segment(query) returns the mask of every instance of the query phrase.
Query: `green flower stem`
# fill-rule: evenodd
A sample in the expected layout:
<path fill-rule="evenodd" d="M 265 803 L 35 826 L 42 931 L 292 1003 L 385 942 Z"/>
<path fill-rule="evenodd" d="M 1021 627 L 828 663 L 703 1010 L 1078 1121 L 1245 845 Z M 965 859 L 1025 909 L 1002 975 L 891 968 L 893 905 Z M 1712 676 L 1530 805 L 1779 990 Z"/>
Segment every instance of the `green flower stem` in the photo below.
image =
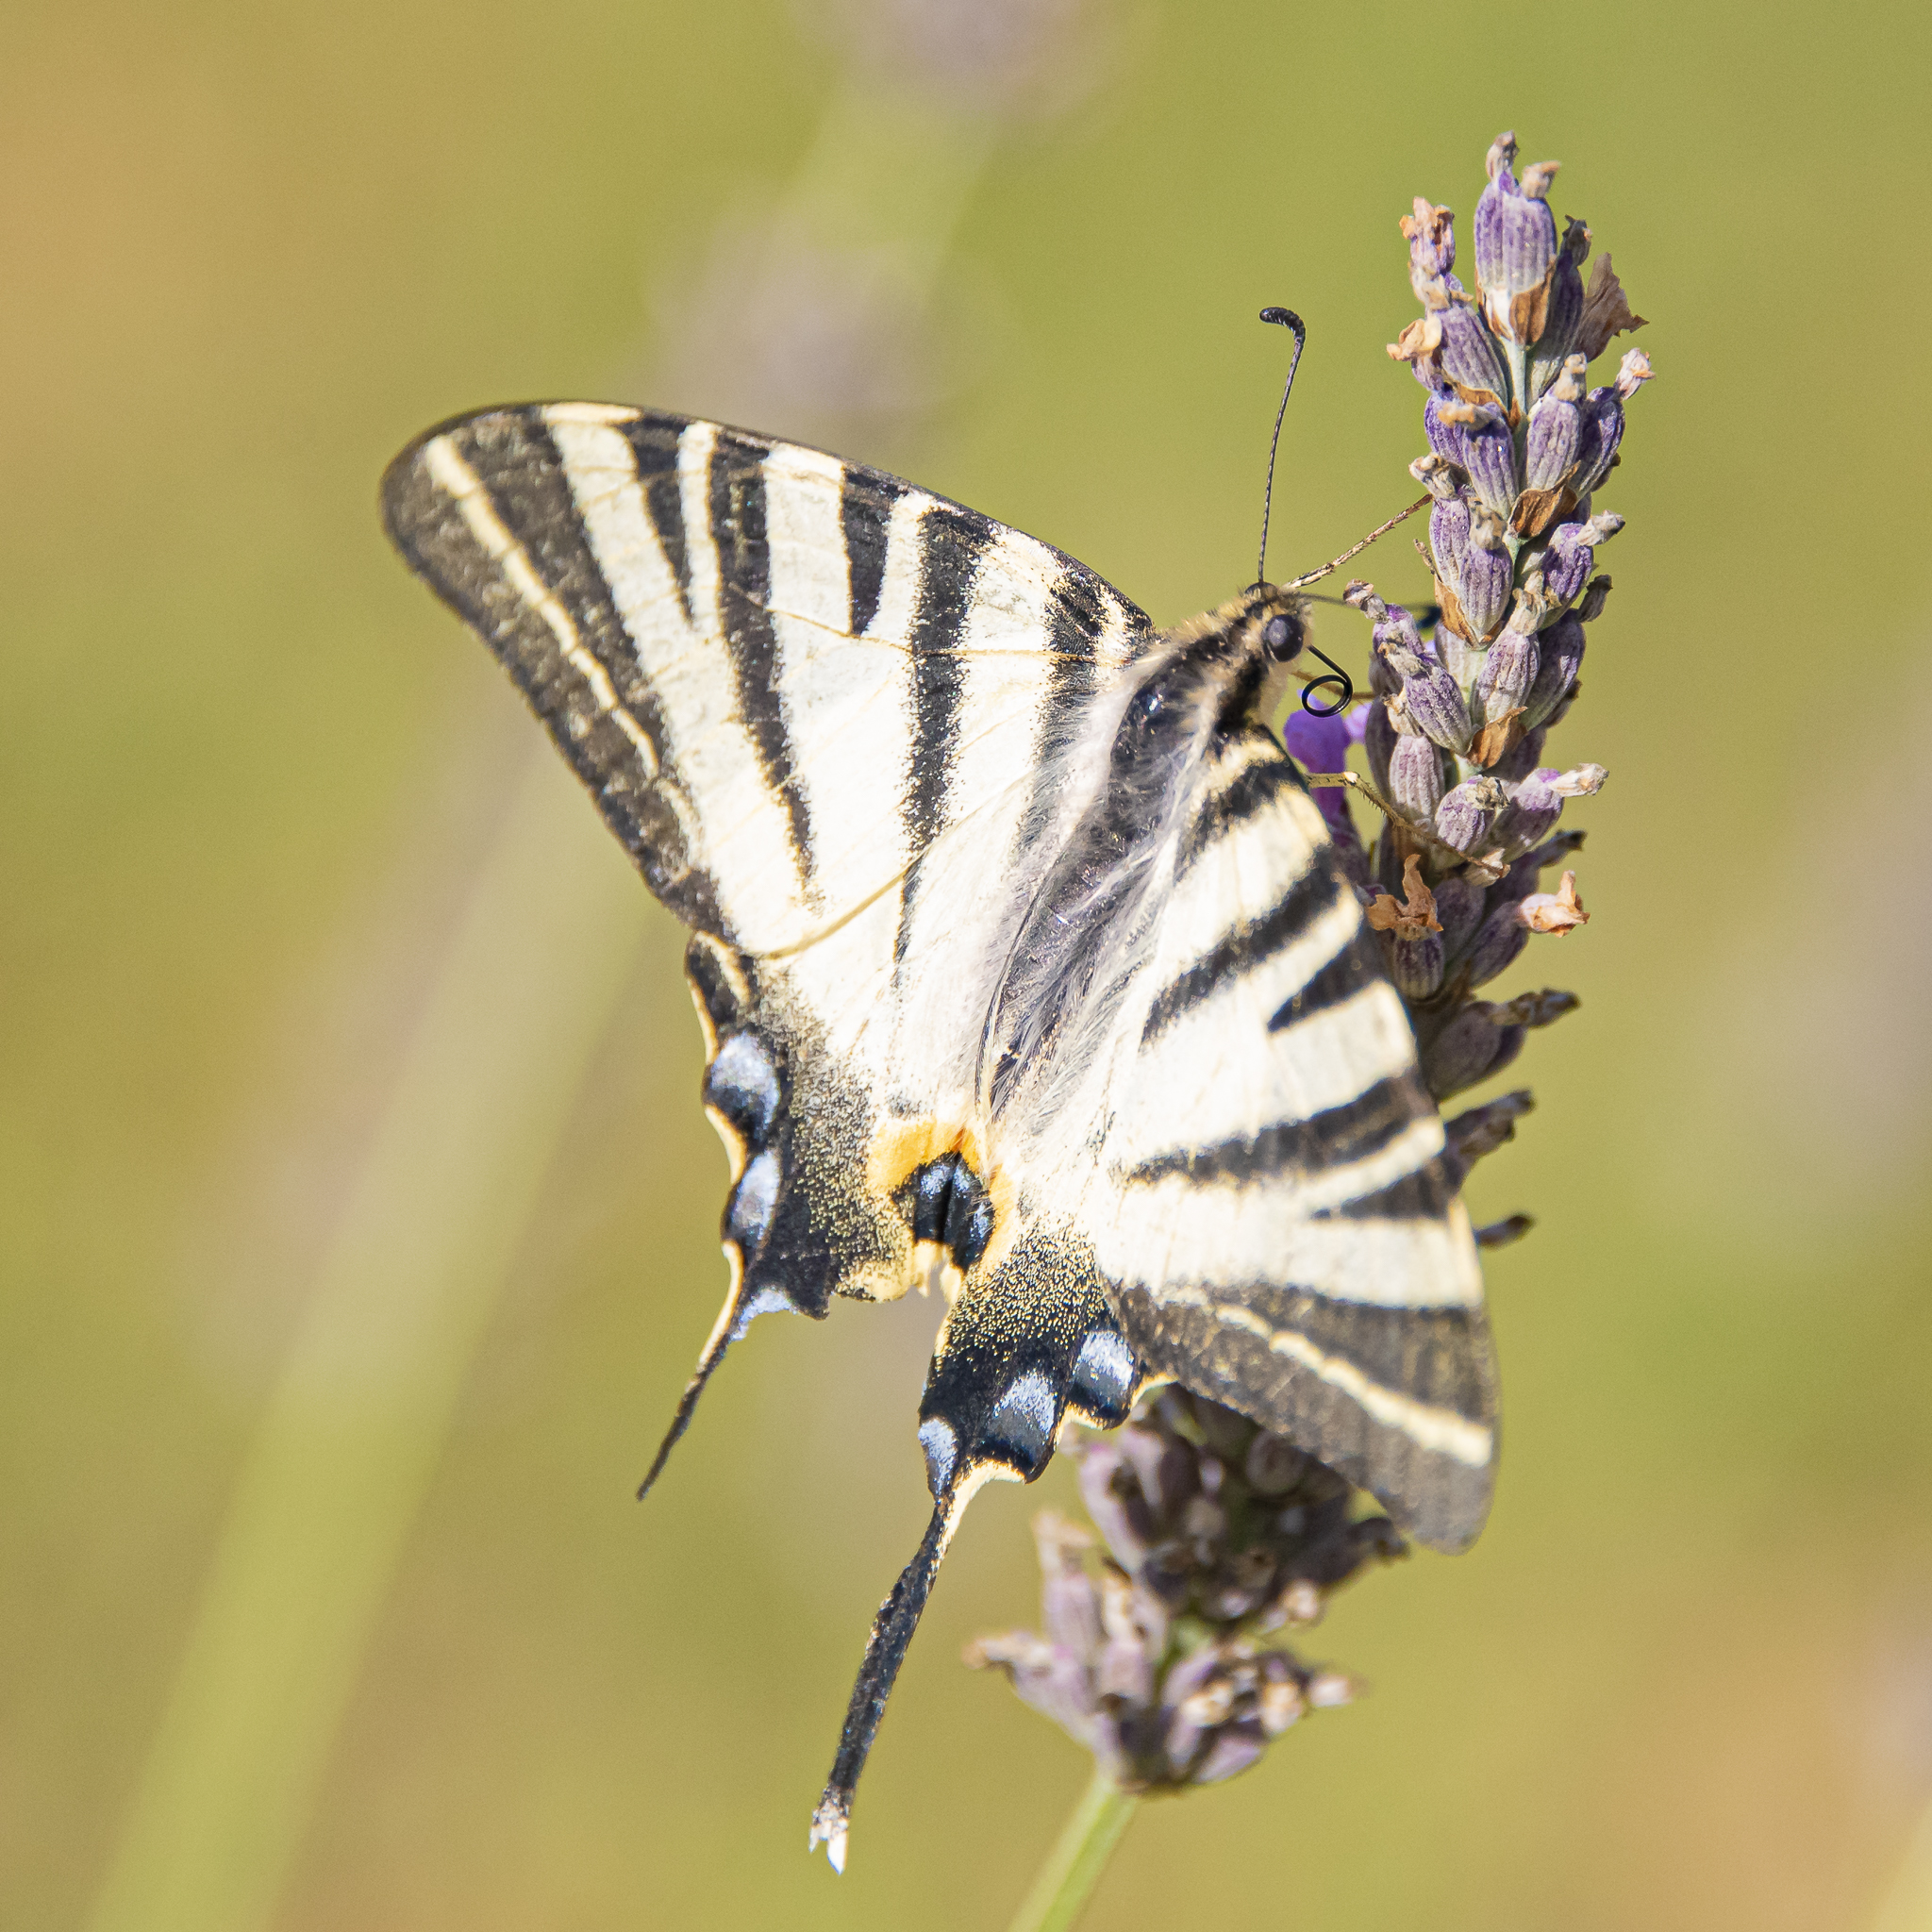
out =
<path fill-rule="evenodd" d="M 1092 1779 L 1010 1925 L 1009 1932 L 1067 1932 L 1075 1924 L 1140 1802 L 1138 1795 L 1122 1790 L 1102 1768 L 1097 1767 Z"/>

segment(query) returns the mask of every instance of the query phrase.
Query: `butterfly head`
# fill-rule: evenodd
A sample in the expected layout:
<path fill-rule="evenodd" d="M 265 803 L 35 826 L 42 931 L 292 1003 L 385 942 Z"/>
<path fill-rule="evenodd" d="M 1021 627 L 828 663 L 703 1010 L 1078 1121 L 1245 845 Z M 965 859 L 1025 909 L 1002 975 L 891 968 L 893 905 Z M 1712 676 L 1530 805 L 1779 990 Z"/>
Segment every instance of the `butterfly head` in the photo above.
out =
<path fill-rule="evenodd" d="M 1271 670 L 1291 666 L 1303 651 L 1308 637 L 1308 607 L 1306 598 L 1282 586 L 1259 582 L 1214 613 L 1213 623 L 1230 639 L 1237 658 L 1259 658 Z"/>

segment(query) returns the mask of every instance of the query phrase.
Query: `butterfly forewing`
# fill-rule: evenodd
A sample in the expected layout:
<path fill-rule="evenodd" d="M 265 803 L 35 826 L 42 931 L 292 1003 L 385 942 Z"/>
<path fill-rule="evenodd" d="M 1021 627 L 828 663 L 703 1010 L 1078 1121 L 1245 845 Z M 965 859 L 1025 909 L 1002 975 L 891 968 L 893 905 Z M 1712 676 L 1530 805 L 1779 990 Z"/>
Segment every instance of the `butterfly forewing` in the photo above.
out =
<path fill-rule="evenodd" d="M 830 1291 L 896 1294 L 913 1274 L 908 1228 L 892 1198 L 919 1160 L 965 1130 L 984 1008 L 974 1002 L 1045 852 L 1062 774 L 1055 755 L 1147 643 L 1145 616 L 1090 572 L 1037 541 L 873 470 L 704 422 L 598 404 L 552 404 L 494 410 L 445 424 L 402 453 L 384 480 L 385 520 L 407 558 L 504 660 L 657 894 L 703 937 L 690 961 L 713 1058 L 706 1092 L 734 1161 L 724 1224 L 739 1312 L 783 1305 L 823 1313 Z"/>

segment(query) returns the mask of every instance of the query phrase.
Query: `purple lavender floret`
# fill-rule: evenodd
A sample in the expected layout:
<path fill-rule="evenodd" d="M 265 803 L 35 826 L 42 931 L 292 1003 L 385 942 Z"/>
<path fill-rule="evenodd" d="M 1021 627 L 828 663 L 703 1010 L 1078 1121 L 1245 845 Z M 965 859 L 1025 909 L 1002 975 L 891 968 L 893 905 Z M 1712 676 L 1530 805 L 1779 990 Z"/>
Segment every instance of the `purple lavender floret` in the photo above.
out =
<path fill-rule="evenodd" d="M 1389 762 L 1387 791 L 1391 802 L 1413 824 L 1427 826 L 1434 822 L 1445 790 L 1442 752 L 1430 737 L 1405 734 L 1396 738 Z"/>
<path fill-rule="evenodd" d="M 1453 393 L 1445 389 L 1432 391 L 1424 408 L 1424 425 L 1431 449 L 1447 462 L 1466 472 L 1468 465 L 1467 432 L 1460 415 L 1454 419 L 1445 416 L 1444 410 L 1457 403 Z"/>
<path fill-rule="evenodd" d="M 1454 401 L 1441 405 L 1438 414 L 1444 425 L 1461 430 L 1463 455 L 1457 459 L 1467 474 L 1478 498 L 1490 509 L 1506 518 L 1510 514 L 1521 490 L 1520 458 L 1507 418 L 1494 408 Z"/>
<path fill-rule="evenodd" d="M 1553 716 L 1571 692 L 1580 669 L 1586 643 L 1585 624 L 1576 611 L 1564 612 L 1540 637 L 1541 661 L 1538 675 L 1525 700 L 1525 721 L 1532 729 Z"/>
<path fill-rule="evenodd" d="M 1603 387 L 1591 391 L 1581 408 L 1574 474 L 1571 487 L 1578 501 L 1591 493 L 1607 475 L 1618 452 L 1624 427 L 1623 401 L 1614 387 Z"/>
<path fill-rule="evenodd" d="M 1454 301 L 1437 316 L 1441 338 L 1437 358 L 1443 375 L 1465 402 L 1500 404 L 1508 392 L 1508 378 L 1504 361 L 1495 341 L 1474 307 L 1465 301 Z"/>
<path fill-rule="evenodd" d="M 1524 479 L 1529 490 L 1555 491 L 1568 482 L 1577 459 L 1583 417 L 1578 406 L 1582 393 L 1580 358 L 1571 358 L 1580 365 L 1574 372 L 1567 370 L 1547 395 L 1534 405 L 1529 413 L 1524 452 Z"/>
<path fill-rule="evenodd" d="M 1484 318 L 1497 337 L 1520 344 L 1534 343 L 1541 337 L 1547 309 L 1550 278 L 1559 252 L 1556 222 L 1545 197 L 1558 164 L 1542 162 L 1525 170 L 1520 184 L 1512 172 L 1516 149 L 1513 134 L 1505 134 L 1491 147 L 1488 159 L 1491 181 L 1478 200 L 1474 224 L 1474 256 Z"/>
<path fill-rule="evenodd" d="M 1541 844 L 1554 829 L 1563 808 L 1563 796 L 1552 788 L 1559 774 L 1552 768 L 1541 768 L 1517 783 L 1506 786 L 1509 800 L 1493 825 L 1493 833 L 1507 858 L 1513 859 Z"/>
<path fill-rule="evenodd" d="M 1568 223 L 1552 278 L 1542 334 L 1529 354 L 1529 393 L 1532 403 L 1541 398 L 1560 374 L 1568 357 L 1578 346 L 1587 299 L 1580 267 L 1590 253 L 1591 234 L 1586 224 L 1573 219 Z"/>
<path fill-rule="evenodd" d="M 1464 558 L 1457 586 L 1459 605 L 1471 641 L 1480 643 L 1494 637 L 1507 613 L 1513 592 L 1514 562 L 1508 547 L 1507 527 L 1501 519 L 1478 507 L 1472 516 L 1469 546 Z"/>

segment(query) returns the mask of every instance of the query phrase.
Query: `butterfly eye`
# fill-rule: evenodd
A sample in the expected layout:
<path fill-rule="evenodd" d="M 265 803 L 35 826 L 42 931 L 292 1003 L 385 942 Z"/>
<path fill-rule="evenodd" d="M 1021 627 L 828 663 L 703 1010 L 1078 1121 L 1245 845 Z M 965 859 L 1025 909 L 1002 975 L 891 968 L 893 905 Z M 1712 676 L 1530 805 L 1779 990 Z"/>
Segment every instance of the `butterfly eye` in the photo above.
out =
<path fill-rule="evenodd" d="M 1303 631 L 1299 621 L 1286 614 L 1276 614 L 1266 622 L 1261 630 L 1261 641 L 1269 658 L 1278 663 L 1286 663 L 1298 654 L 1303 645 Z"/>

